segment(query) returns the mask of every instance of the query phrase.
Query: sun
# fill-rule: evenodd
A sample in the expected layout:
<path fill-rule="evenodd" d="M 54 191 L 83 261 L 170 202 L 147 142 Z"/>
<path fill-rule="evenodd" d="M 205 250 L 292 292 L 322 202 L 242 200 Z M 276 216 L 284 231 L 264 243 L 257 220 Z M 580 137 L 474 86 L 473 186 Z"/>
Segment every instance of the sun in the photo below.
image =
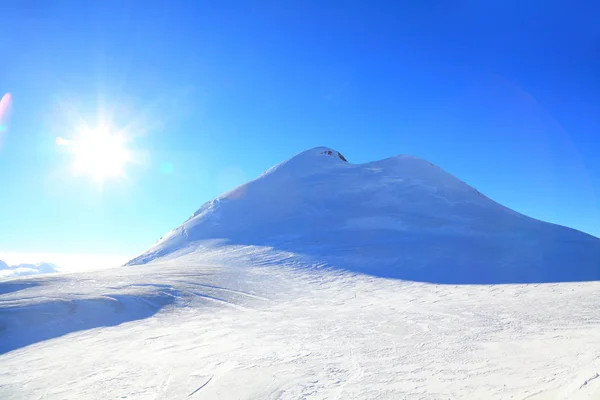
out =
<path fill-rule="evenodd" d="M 125 135 L 117 130 L 108 126 L 102 125 L 95 127 L 85 127 L 78 129 L 73 139 L 56 138 L 56 144 L 60 146 L 64 146 L 73 158 L 71 166 L 74 174 L 78 176 L 86 176 L 101 184 L 108 180 L 123 177 L 125 172 L 125 167 L 133 161 L 132 153 L 127 147 L 127 139 Z"/>

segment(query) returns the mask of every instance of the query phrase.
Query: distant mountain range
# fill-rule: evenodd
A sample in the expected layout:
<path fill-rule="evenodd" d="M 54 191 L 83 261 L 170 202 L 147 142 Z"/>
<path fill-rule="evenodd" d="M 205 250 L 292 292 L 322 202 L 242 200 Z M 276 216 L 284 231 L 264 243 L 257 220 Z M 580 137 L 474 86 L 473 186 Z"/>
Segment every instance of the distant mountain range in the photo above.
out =
<path fill-rule="evenodd" d="M 7 278 L 11 277 L 20 276 L 51 273 L 57 272 L 61 268 L 51 263 L 44 262 L 33 264 L 26 263 L 15 265 L 9 265 L 0 259 L 0 278 Z"/>

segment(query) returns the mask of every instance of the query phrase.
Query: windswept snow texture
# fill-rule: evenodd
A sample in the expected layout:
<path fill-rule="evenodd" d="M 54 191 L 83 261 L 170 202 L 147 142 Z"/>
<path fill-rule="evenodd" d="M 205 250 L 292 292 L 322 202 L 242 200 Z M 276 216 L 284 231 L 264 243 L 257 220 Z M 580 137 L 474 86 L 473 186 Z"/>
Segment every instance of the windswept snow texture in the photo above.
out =
<path fill-rule="evenodd" d="M 161 257 L 181 255 L 193 251 L 204 242 L 214 243 L 219 238 L 221 246 L 240 245 L 266 246 L 300 255 L 313 262 L 323 263 L 340 269 L 383 277 L 437 283 L 462 284 L 531 283 L 599 280 L 600 276 L 600 240 L 578 231 L 532 219 L 502 206 L 486 197 L 473 188 L 425 160 L 409 156 L 399 156 L 375 162 L 357 165 L 350 164 L 335 150 L 321 147 L 306 151 L 274 167 L 255 180 L 245 184 L 204 205 L 184 224 L 169 233 L 147 252 L 131 261 L 129 265 L 142 264 Z"/>
<path fill-rule="evenodd" d="M 56 278 L 49 277 L 41 280 L 8 281 L 0 284 L 0 354 L 39 342 L 77 331 L 106 326 L 112 326 L 134 320 L 150 317 L 164 306 L 173 302 L 177 294 L 168 289 L 146 290 L 143 286 L 133 284 L 120 290 L 84 279 Z M 21 297 L 20 290 L 33 295 Z M 37 287 L 38 291 L 26 290 L 32 287 Z M 1 294 L 12 293 L 3 298 Z M 89 292 L 90 283 L 93 290 Z"/>
<path fill-rule="evenodd" d="M 60 269 L 56 265 L 49 263 L 45 262 L 33 264 L 21 264 L 9 266 L 8 264 L 0 260 L 0 279 L 5 278 L 11 278 L 13 277 L 30 275 L 52 273 L 56 272 Z"/>
<path fill-rule="evenodd" d="M 39 399 L 49 400 L 122 399 L 373 399 L 592 399 L 600 397 L 600 316 L 600 282 L 585 282 L 519 285 L 439 285 L 382 278 L 303 263 L 300 257 L 266 247 L 235 246 L 203 249 L 169 261 L 156 261 L 143 266 L 60 276 L 22 279 L 7 291 L 3 287 L 14 282 L 0 283 L 0 339 L 4 351 L 15 348 L 0 356 L 0 398 L 4 400 Z"/>

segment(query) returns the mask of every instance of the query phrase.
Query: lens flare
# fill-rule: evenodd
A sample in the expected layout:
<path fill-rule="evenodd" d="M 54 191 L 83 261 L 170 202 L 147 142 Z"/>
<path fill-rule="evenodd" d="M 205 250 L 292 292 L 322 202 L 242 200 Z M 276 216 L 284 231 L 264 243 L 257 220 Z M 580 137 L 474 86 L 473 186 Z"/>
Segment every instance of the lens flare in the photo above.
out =
<path fill-rule="evenodd" d="M 6 131 L 7 129 L 8 112 L 12 97 L 10 93 L 5 93 L 0 100 L 0 133 Z"/>
<path fill-rule="evenodd" d="M 68 140 L 61 137 L 57 137 L 55 141 L 56 145 L 59 146 L 68 146 L 71 142 Z"/>

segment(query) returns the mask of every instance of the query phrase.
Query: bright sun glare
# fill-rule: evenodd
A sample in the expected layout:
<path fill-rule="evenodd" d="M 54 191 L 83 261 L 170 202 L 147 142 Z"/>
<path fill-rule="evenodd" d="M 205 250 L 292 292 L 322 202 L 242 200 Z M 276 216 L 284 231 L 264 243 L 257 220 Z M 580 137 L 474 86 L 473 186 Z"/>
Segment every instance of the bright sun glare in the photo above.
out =
<path fill-rule="evenodd" d="M 125 136 L 118 131 L 105 126 L 100 126 L 93 128 L 86 127 L 78 130 L 77 134 L 71 141 L 60 137 L 56 139 L 56 144 L 60 146 L 65 146 L 73 158 L 72 168 L 75 175 L 85 175 L 91 178 L 100 184 L 107 180 L 122 177 L 124 174 L 126 165 L 133 161 L 131 152 L 127 147 L 127 141 Z"/>

